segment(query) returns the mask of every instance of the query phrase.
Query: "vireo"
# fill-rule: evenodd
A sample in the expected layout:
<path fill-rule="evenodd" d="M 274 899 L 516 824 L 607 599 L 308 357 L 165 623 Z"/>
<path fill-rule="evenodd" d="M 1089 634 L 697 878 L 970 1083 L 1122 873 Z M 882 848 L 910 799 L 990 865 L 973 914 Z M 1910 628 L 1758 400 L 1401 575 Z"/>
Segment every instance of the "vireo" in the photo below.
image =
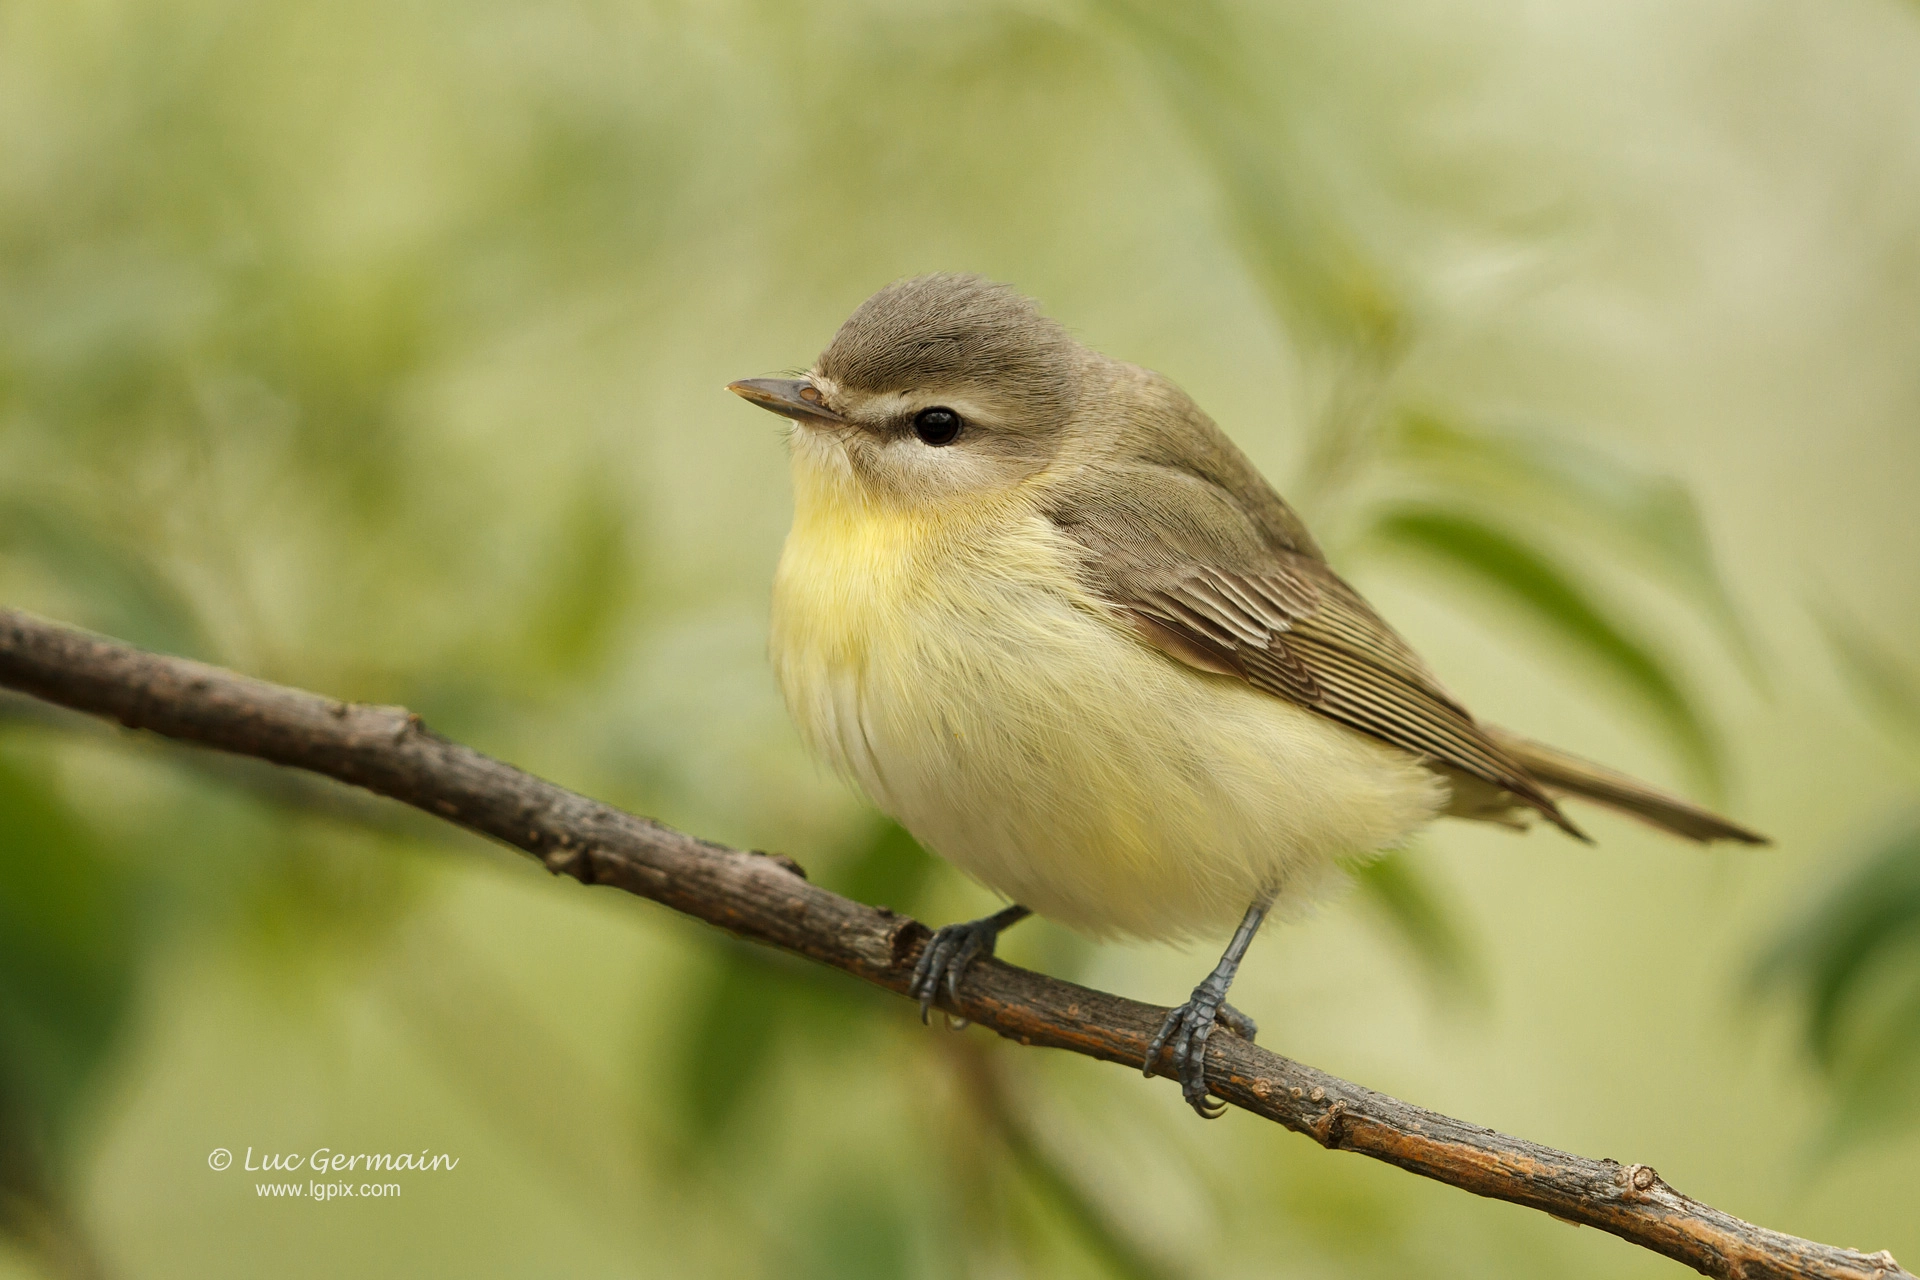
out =
<path fill-rule="evenodd" d="M 1017 291 L 970 276 L 942 274 L 895 282 L 860 305 L 803 379 L 742 379 L 728 389 L 789 419 L 795 517 L 775 578 L 771 653 L 781 688 L 806 741 L 921 842 L 1015 904 L 986 919 L 940 928 L 923 952 L 912 984 L 923 1012 L 1008 925 L 1035 911 L 1091 935 L 1171 940 L 1236 928 L 1219 964 L 1167 1018 L 1148 1053 L 1148 1072 L 1168 1047 L 1189 1104 L 1211 1117 L 1203 1057 L 1216 1020 L 1251 1039 L 1254 1024 L 1223 1001 L 1247 945 L 1274 904 L 1306 898 L 1335 878 L 1339 865 L 1394 846 L 1440 814 L 1520 826 L 1536 814 L 1582 840 L 1555 800 L 1577 794 L 1691 839 L 1761 842 L 1763 837 L 1638 781 L 1476 720 L 1327 561 L 1301 521 L 1203 411 L 1165 377 L 1085 348 Z"/>

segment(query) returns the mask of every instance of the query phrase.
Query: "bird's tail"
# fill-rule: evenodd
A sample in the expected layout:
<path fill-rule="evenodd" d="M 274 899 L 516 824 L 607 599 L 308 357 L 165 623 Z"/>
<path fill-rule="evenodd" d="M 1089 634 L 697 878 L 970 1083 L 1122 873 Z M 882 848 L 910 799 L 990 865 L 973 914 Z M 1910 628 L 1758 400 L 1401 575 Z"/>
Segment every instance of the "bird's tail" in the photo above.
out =
<path fill-rule="evenodd" d="M 1623 774 L 1499 727 L 1482 724 L 1481 729 L 1549 792 L 1575 795 L 1633 816 L 1665 831 L 1698 841 L 1730 840 L 1753 845 L 1769 844 L 1771 840 L 1687 801 Z"/>

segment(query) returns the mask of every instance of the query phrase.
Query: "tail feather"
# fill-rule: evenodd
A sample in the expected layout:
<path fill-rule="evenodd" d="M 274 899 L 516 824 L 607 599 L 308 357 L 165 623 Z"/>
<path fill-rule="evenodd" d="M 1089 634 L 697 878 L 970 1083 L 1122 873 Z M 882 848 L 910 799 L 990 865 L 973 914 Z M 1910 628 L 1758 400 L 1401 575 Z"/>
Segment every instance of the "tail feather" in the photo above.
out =
<path fill-rule="evenodd" d="M 1768 838 L 1729 821 L 1697 805 L 1623 774 L 1553 747 L 1497 727 L 1482 724 L 1483 731 L 1549 791 L 1575 795 L 1630 815 L 1673 834 L 1702 842 L 1729 840 L 1757 846 L 1772 843 Z"/>

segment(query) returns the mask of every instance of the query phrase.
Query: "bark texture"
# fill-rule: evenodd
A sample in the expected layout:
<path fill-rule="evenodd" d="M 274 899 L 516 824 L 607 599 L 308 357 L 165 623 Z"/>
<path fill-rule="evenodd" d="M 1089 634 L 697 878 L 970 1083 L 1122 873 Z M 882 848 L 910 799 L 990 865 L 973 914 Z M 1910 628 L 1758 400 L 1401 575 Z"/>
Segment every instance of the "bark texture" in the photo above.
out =
<path fill-rule="evenodd" d="M 533 854 L 552 872 L 645 897 L 754 941 L 807 957 L 903 995 L 929 930 L 911 918 L 844 898 L 811 884 L 792 860 L 720 846 L 599 803 L 436 735 L 404 708 L 346 703 L 198 663 L 154 654 L 11 610 L 0 610 L 0 686 L 178 740 L 304 769 L 368 789 Z M 1890 1255 L 1825 1245 L 1759 1227 L 1678 1193 L 1649 1166 L 1576 1156 L 1420 1108 L 1301 1064 L 1222 1031 L 1207 1044 L 1208 1077 L 1216 1097 L 1336 1149 L 1357 1152 L 1473 1193 L 1512 1202 L 1608 1232 L 1713 1276 L 1735 1279 L 1914 1280 Z M 1138 1069 L 1165 1010 L 986 959 L 969 969 L 954 1004 L 941 992 L 940 1006 L 1020 1043 L 1063 1049 Z"/>

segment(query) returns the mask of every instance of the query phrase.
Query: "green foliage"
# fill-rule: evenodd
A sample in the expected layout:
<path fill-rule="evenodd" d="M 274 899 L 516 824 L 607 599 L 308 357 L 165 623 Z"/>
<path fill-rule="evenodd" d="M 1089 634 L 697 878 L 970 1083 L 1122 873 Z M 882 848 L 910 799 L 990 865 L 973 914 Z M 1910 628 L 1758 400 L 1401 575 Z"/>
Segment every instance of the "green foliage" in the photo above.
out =
<path fill-rule="evenodd" d="M 0 756 L 0 1230 L 20 1234 L 38 1248 L 67 1253 L 80 1251 L 76 1242 L 41 1239 L 53 1224 L 65 1222 L 72 1140 L 89 1098 L 125 1034 L 140 953 L 125 871 L 107 860 L 83 821 L 59 802 L 44 772 L 18 761 L 11 750 Z"/>
<path fill-rule="evenodd" d="M 8 603 L 347 697 L 407 702 L 440 730 L 594 794 L 734 843 L 791 850 L 837 890 L 940 922 L 957 886 L 925 852 L 804 762 L 760 660 L 766 583 L 785 526 L 775 431 L 717 389 L 739 375 L 800 361 L 885 277 L 976 268 L 1027 287 L 1102 346 L 1179 376 L 1300 504 L 1345 569 L 1363 552 L 1415 556 L 1534 624 L 1494 628 L 1486 667 L 1564 659 L 1622 715 L 1705 769 L 1718 709 L 1696 698 L 1688 648 L 1637 616 L 1617 578 L 1654 586 L 1705 620 L 1757 680 L 1757 639 L 1745 628 L 1699 506 L 1630 443 L 1676 386 L 1714 390 L 1682 407 L 1733 467 L 1760 429 L 1747 402 L 1717 410 L 1714 363 L 1784 333 L 1741 330 L 1711 290 L 1776 324 L 1805 313 L 1845 343 L 1833 352 L 1792 331 L 1808 369 L 1831 366 L 1821 421 L 1868 420 L 1862 387 L 1907 385 L 1896 257 L 1840 211 L 1791 191 L 1778 208 L 1835 210 L 1831 237 L 1787 221 L 1735 228 L 1727 242 L 1807 247 L 1766 257 L 1767 290 L 1799 270 L 1877 326 L 1869 340 L 1762 288 L 1710 251 L 1746 197 L 1701 200 L 1665 176 L 1816 171 L 1831 195 L 1865 180 L 1804 152 L 1738 154 L 1723 125 L 1779 102 L 1853 101 L 1854 67 L 1796 97 L 1803 59 L 1738 58 L 1767 72 L 1749 99 L 1697 50 L 1786 48 L 1789 18 L 1715 20 L 1701 40 L 1678 10 L 1655 20 L 1595 3 L 1516 24 L 1492 8 L 1105 0 L 1093 6 L 23 2 L 0 10 L 0 589 Z M 130 1250 L 216 1231 L 287 1254 L 284 1220 L 235 1211 L 206 1176 L 174 1176 L 245 1113 L 295 1126 L 358 1111 L 475 1146 L 443 1202 L 414 1194 L 382 1249 L 534 1241 L 532 1261 L 492 1254 L 385 1269 L 693 1274 L 1155 1274 L 1155 1255 L 1195 1258 L 1193 1274 L 1579 1274 L 1578 1248 L 1397 1176 L 1342 1168 L 1305 1143 L 1197 1125 L 1156 1085 L 1008 1047 L 997 1102 L 956 1083 L 981 1036 L 924 1030 L 899 1001 L 616 897 L 550 881 L 427 820 L 241 761 L 198 758 L 49 718 L 0 754 L 0 1090 L 16 1154 L 29 1148 L 37 1195 L 86 1176 L 96 1214 Z M 1768 986 L 1805 1003 L 1811 1042 L 1852 1116 L 1900 1098 L 1911 1053 L 1909 827 L 1797 925 Z M 1389 857 L 1359 875 L 1363 902 L 1442 996 L 1526 989 L 1508 939 L 1468 928 L 1418 856 Z M 1326 1009 L 1398 1088 L 1473 1091 L 1407 1028 L 1379 1024 L 1326 934 L 1262 1019 L 1288 1052 L 1295 1027 Z M 1023 961 L 1111 986 L 1184 989 L 1200 953 L 1127 953 L 1039 924 L 1008 945 Z M 1725 113 L 1709 131 L 1553 95 L 1660 78 Z M 1876 710 L 1920 707 L 1913 683 L 1849 621 L 1834 642 Z M 1606 922 L 1622 974 L 1679 888 Z M 296 1256 L 335 1271 L 362 1224 L 333 1220 Z M 1895 198 L 1912 175 L 1875 139 L 1870 188 Z M 1819 17 L 1837 66 L 1859 16 Z M 1635 222 L 1642 198 L 1673 200 L 1655 230 Z"/>
<path fill-rule="evenodd" d="M 1170 1280 L 1174 1273 L 1144 1250 L 1112 1212 L 1093 1195 L 1064 1163 L 1051 1154 L 1016 1114 L 1001 1090 L 989 1083 L 979 1107 L 982 1123 L 991 1125 L 1013 1164 L 1043 1202 L 1064 1219 L 1105 1274 L 1119 1280 Z M 978 1069 L 990 1073 L 992 1063 L 983 1061 Z"/>
<path fill-rule="evenodd" d="M 710 1147 L 756 1094 L 756 1089 L 786 1055 L 805 1049 L 835 1059 L 858 1053 L 869 1041 L 869 1014 L 898 1014 L 894 1002 L 841 976 L 751 944 L 718 941 L 705 982 L 695 988 L 675 1068 L 682 1126 L 692 1150 Z M 858 900 L 912 914 L 936 868 L 934 862 L 897 823 L 883 820 L 826 883 Z"/>
<path fill-rule="evenodd" d="M 203 659 L 213 658 L 213 648 L 190 604 L 158 565 L 130 537 L 116 536 L 82 515 L 77 505 L 0 493 L 0 553 L 19 564 L 31 564 L 57 584 L 77 614 L 71 620 L 156 651 Z"/>
<path fill-rule="evenodd" d="M 1471 515 L 1435 507 L 1410 505 L 1382 512 L 1371 526 L 1372 537 L 1385 545 L 1421 553 L 1436 562 L 1462 572 L 1523 606 L 1528 615 L 1544 624 L 1575 653 L 1594 662 L 1639 700 L 1654 716 L 1703 777 L 1717 785 L 1721 771 L 1718 748 L 1703 717 L 1647 643 L 1632 634 L 1563 568 L 1518 538 Z"/>
<path fill-rule="evenodd" d="M 557 676 L 575 678 L 591 674 L 618 636 L 621 619 L 639 590 L 641 569 L 632 547 L 625 502 L 597 470 L 584 477 L 548 554 L 549 563 L 540 595 L 527 605 L 528 633 L 525 642 L 530 666 L 547 668 Z"/>
<path fill-rule="evenodd" d="M 912 1232 L 903 1209 L 886 1187 L 848 1187 L 834 1180 L 824 1186 L 810 1224 L 797 1275 L 808 1280 L 885 1280 L 910 1273 Z"/>
<path fill-rule="evenodd" d="M 1354 874 L 1359 888 L 1373 907 L 1380 912 L 1440 993 L 1450 996 L 1478 995 L 1486 982 L 1474 945 L 1448 905 L 1406 851 L 1393 851 L 1360 866 Z"/>
<path fill-rule="evenodd" d="M 1888 728 L 1915 745 L 1920 745 L 1920 675 L 1839 605 L 1828 602 L 1814 610 L 1828 642 L 1861 706 Z"/>
<path fill-rule="evenodd" d="M 720 953 L 706 982 L 694 990 L 693 1009 L 683 1020 L 676 1071 L 679 1115 L 692 1150 L 710 1146 L 755 1094 L 755 1090 L 787 1047 L 787 1008 L 801 997 L 805 975 L 778 957 L 747 944 L 730 942 L 716 948 Z"/>
<path fill-rule="evenodd" d="M 1783 923 L 1754 966 L 1749 984 L 1755 992 L 1787 996 L 1798 1007 L 1802 1047 L 1833 1092 L 1828 1139 L 1835 1145 L 1882 1139 L 1920 1122 L 1920 1077 L 1912 1068 L 1920 1056 L 1920 813 L 1910 813 L 1888 824 L 1888 830 L 1849 860 L 1851 866 L 1822 896 Z M 1835 606 L 1826 607 L 1820 617 L 1835 654 L 1866 708 L 1894 730 L 1920 742 L 1920 686 L 1910 668 Z"/>
<path fill-rule="evenodd" d="M 37 1104 L 30 1110 L 59 1130 L 70 1118 L 70 1110 L 113 1042 L 129 997 L 134 938 L 125 879 L 104 857 L 78 818 L 53 799 L 45 776 L 0 760 L 0 958 L 0 1017 L 5 1017 L 9 1096 Z"/>
<path fill-rule="evenodd" d="M 1871 847 L 1823 898 L 1788 924 L 1755 967 L 1753 982 L 1757 990 L 1789 993 L 1800 1006 L 1803 1045 L 1834 1090 L 1833 1137 L 1838 1142 L 1881 1139 L 1920 1120 L 1920 1080 L 1912 1069 L 1920 1053 L 1920 817 L 1911 817 Z"/>
<path fill-rule="evenodd" d="M 950 1121 L 985 1147 L 996 1195 L 976 1195 L 973 1209 L 999 1219 L 1039 1216 L 1063 1222 L 1100 1273 L 1126 1280 L 1164 1280 L 1168 1273 L 1141 1248 L 1071 1167 L 1048 1150 L 1016 1112 L 999 1073 L 1026 1074 L 974 1043 L 943 1044 L 915 1024 L 901 1025 L 899 1003 L 835 974 L 756 946 L 728 940 L 716 943 L 676 1040 L 674 1110 L 684 1159 L 722 1164 L 747 1136 L 738 1131 L 744 1114 L 761 1099 L 778 1071 L 846 1078 L 890 1043 L 908 1046 L 912 1055 L 936 1060 L 959 1077 L 957 1090 L 925 1099 L 923 1107 L 959 1106 Z M 846 1188 L 842 1171 L 828 1178 L 824 1206 L 809 1214 L 798 1261 L 802 1275 L 901 1275 L 913 1235 L 901 1216 L 896 1190 Z M 906 911 L 915 911 L 938 867 L 899 825 L 882 821 L 828 881 L 841 892 Z M 950 1211 L 961 1212 L 960 1192 L 943 1186 L 937 1195 Z M 1009 1184 L 1023 1189 L 1025 1197 L 1004 1198 Z M 995 1236 L 1014 1229 L 1003 1219 Z"/>
<path fill-rule="evenodd" d="M 871 838 L 854 850 L 843 869 L 837 870 L 830 884 L 835 890 L 862 902 L 889 907 L 910 915 L 916 910 L 936 870 L 935 862 L 904 828 L 889 820 L 879 821 Z"/>
<path fill-rule="evenodd" d="M 1222 193 L 1251 278 L 1298 338 L 1359 355 L 1368 373 L 1376 373 L 1400 354 L 1411 334 L 1400 287 L 1360 241 L 1349 218 L 1312 179 L 1313 167 L 1302 153 L 1301 120 L 1287 112 L 1271 91 L 1279 77 L 1247 62 L 1230 10 L 1212 0 L 1186 4 L 1153 3 L 1149 0 L 1105 0 L 1100 7 L 1126 35 L 1191 138 Z"/>
<path fill-rule="evenodd" d="M 1590 445 L 1542 431 L 1496 431 L 1477 429 L 1429 411 L 1403 414 L 1383 445 L 1384 460 L 1414 482 L 1470 500 L 1479 508 L 1529 514 L 1535 527 L 1574 536 L 1588 554 L 1603 544 L 1630 552 L 1639 568 L 1666 581 L 1716 624 L 1724 641 L 1757 680 L 1763 678 L 1752 638 L 1724 581 L 1697 503 L 1683 484 Z"/>
<path fill-rule="evenodd" d="M 1289 488 L 1290 496 L 1336 531 L 1353 526 L 1353 543 L 1413 551 L 1491 588 L 1550 633 L 1574 658 L 1609 674 L 1712 792 L 1722 788 L 1722 762 L 1712 729 L 1670 661 L 1626 617 L 1555 563 L 1547 534 L 1576 532 L 1584 552 L 1606 539 L 1703 609 L 1754 679 L 1761 679 L 1759 661 L 1715 562 L 1699 510 L 1684 486 L 1600 450 L 1540 434 L 1479 431 L 1403 404 L 1396 373 L 1423 336 L 1423 313 L 1409 281 L 1372 245 L 1312 157 L 1312 112 L 1287 82 L 1310 83 L 1314 68 L 1291 67 L 1292 76 L 1248 63 L 1235 13 L 1217 3 L 1174 5 L 1108 0 L 1100 6 L 1150 73 L 1223 196 L 1249 277 L 1306 354 L 1317 359 L 1332 383 L 1303 472 Z M 1461 933 L 1403 863 L 1390 857 L 1359 878 L 1360 889 L 1438 985 L 1457 987 L 1464 975 Z M 1351 518 L 1337 508 L 1371 483 L 1419 495 Z M 1522 506 L 1534 514 L 1534 529 L 1522 532 L 1510 518 Z"/>
<path fill-rule="evenodd" d="M 1542 432 L 1501 432 L 1476 428 L 1428 411 L 1401 413 L 1380 440 L 1379 459 L 1390 490 L 1410 496 L 1382 502 L 1371 511 L 1362 536 L 1380 547 L 1416 554 L 1492 590 L 1555 638 L 1563 652 L 1607 675 L 1678 752 L 1707 790 L 1718 795 L 1724 787 L 1722 755 L 1707 713 L 1687 689 L 1687 681 L 1626 608 L 1580 581 L 1553 547 L 1574 546 L 1583 560 L 1612 548 L 1702 612 L 1756 683 L 1764 679 L 1756 649 L 1719 570 L 1698 506 L 1682 485 L 1595 447 Z"/>

